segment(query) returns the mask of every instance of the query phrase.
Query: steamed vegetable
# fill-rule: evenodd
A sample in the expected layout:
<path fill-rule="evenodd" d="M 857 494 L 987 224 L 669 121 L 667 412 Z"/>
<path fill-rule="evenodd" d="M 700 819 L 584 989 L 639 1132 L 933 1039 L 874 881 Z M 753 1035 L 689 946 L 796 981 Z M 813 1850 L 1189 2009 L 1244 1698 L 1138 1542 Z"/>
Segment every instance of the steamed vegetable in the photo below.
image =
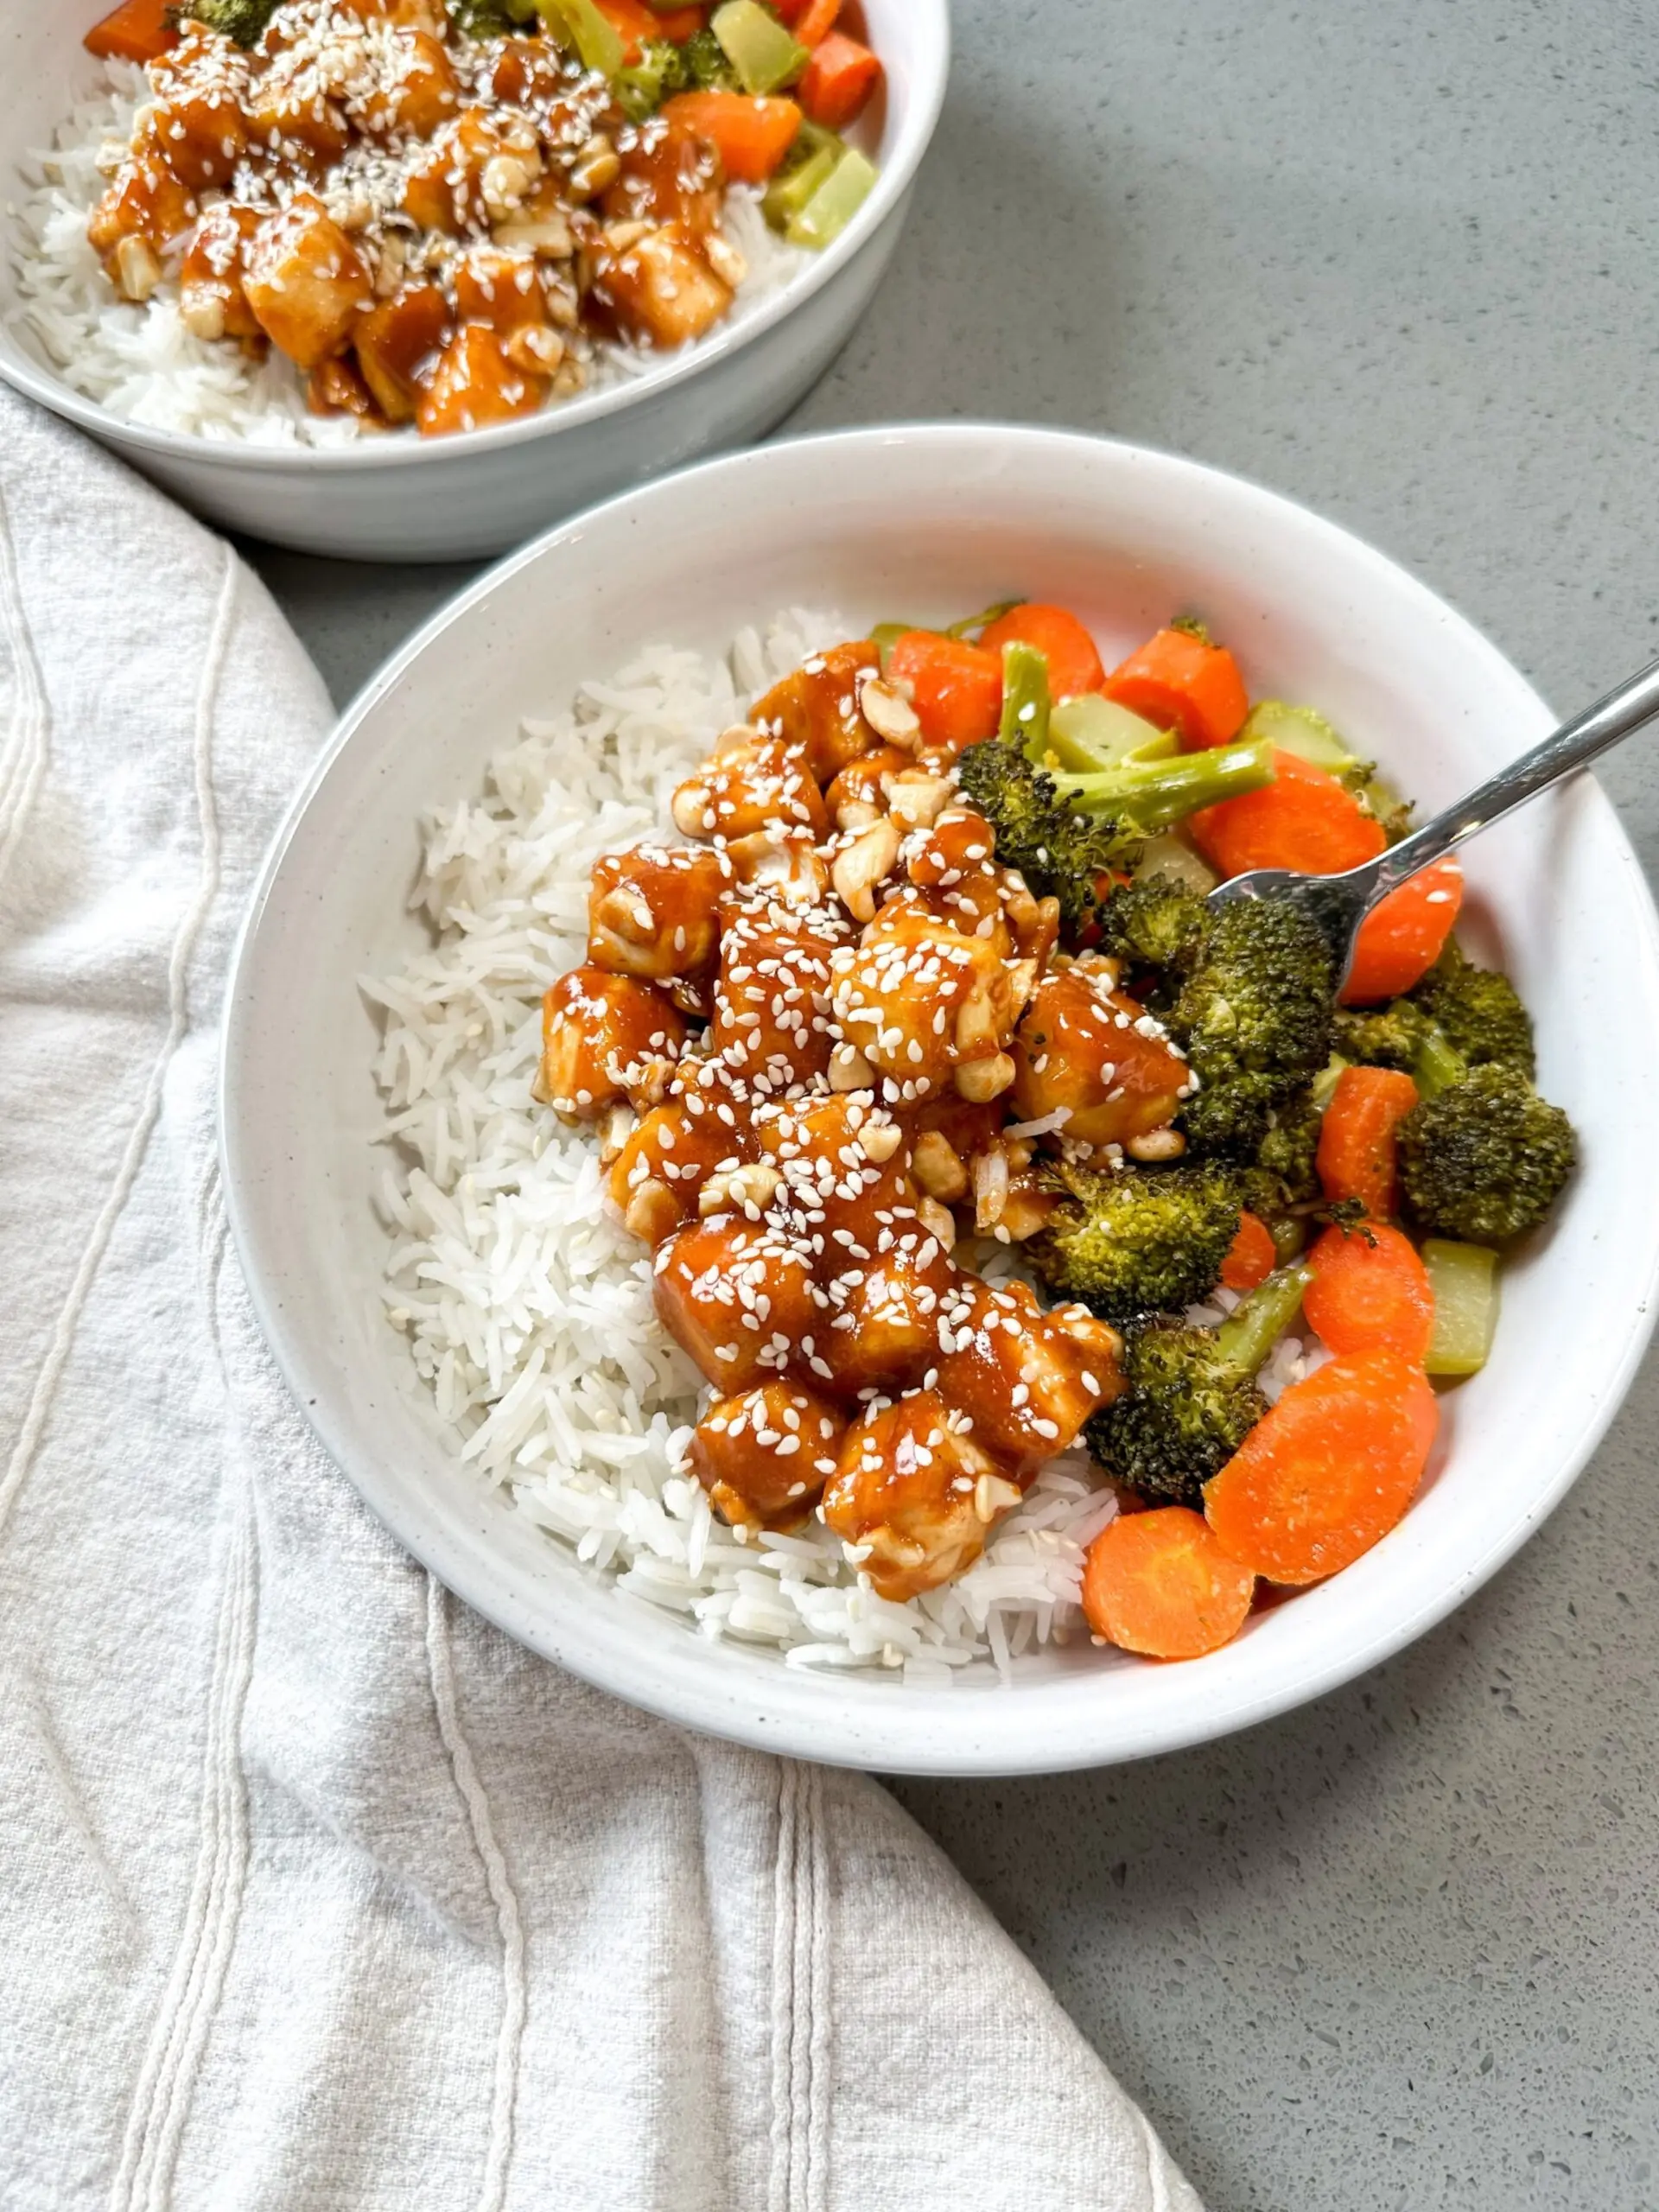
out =
<path fill-rule="evenodd" d="M 1227 1556 L 1201 1515 L 1185 1507 L 1173 1506 L 1140 1513 L 1118 1515 L 1096 1538 L 1086 1554 L 1081 1592 L 1081 1604 L 1092 1632 L 1122 1649 L 1162 1661 L 1198 1657 L 1220 1648 L 1237 1634 L 1251 1608 L 1256 1577 Z"/>

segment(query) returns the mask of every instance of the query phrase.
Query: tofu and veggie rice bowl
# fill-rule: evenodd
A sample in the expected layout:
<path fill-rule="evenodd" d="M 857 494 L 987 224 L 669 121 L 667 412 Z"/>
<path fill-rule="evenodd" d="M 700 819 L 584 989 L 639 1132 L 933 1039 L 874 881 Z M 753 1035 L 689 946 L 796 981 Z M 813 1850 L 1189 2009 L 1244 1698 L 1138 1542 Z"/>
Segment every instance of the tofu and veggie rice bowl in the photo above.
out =
<path fill-rule="evenodd" d="M 1184 613 L 1109 672 L 1086 627 L 1064 607 L 1014 601 L 937 631 L 892 623 L 850 643 L 836 619 L 791 609 L 739 636 L 723 659 L 652 647 L 497 753 L 481 788 L 428 817 L 416 900 L 432 941 L 397 975 L 362 979 L 380 1016 L 387 1309 L 468 1471 L 597 1573 L 711 1636 L 774 1649 L 794 1666 L 868 1669 L 917 1685 L 1018 1670 L 1042 1645 L 1078 1639 L 1164 1661 L 1217 1650 L 1260 1608 L 1342 1571 L 1402 1519 L 1429 1466 L 1440 1387 L 1482 1366 L 1497 1326 L 1502 1250 L 1544 1220 L 1573 1168 L 1572 1127 L 1534 1088 L 1530 1022 L 1509 982 L 1459 952 L 1459 869 L 1437 863 L 1369 918 L 1345 981 L 1317 931 L 1283 901 L 1205 906 L 1216 881 L 1260 866 L 1337 873 L 1401 835 L 1409 806 L 1312 708 L 1249 698 L 1233 655 Z"/>
<path fill-rule="evenodd" d="M 442 435 L 512 420 L 632 378 L 769 301 L 853 219 L 877 179 L 868 154 L 844 137 L 880 92 L 883 65 L 856 32 L 855 0 L 731 0 L 654 12 L 640 0 L 124 0 L 86 39 L 106 79 L 31 159 L 10 238 L 20 323 L 67 383 L 118 416 L 150 429 L 271 444 L 330 444 L 385 431 Z"/>

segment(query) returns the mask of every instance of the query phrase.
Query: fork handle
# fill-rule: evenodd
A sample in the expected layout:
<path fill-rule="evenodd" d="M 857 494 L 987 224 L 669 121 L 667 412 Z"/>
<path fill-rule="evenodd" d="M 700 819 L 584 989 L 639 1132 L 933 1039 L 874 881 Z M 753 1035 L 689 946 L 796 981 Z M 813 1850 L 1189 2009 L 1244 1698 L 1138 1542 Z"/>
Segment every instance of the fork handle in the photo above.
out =
<path fill-rule="evenodd" d="M 1659 714 L 1659 659 L 1656 659 L 1448 809 L 1415 830 L 1369 864 L 1371 903 L 1520 804 L 1582 766 Z"/>

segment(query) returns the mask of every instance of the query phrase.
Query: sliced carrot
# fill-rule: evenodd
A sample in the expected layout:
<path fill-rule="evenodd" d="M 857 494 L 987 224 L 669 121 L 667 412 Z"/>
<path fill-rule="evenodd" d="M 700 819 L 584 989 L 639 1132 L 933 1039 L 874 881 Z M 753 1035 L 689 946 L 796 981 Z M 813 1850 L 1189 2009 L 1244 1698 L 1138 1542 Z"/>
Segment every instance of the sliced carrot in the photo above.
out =
<path fill-rule="evenodd" d="M 1319 1236 L 1307 1257 L 1315 1276 L 1305 1293 L 1303 1311 L 1307 1322 L 1330 1350 L 1340 1355 L 1388 1349 L 1417 1367 L 1425 1363 L 1433 1327 L 1434 1298 L 1427 1270 L 1411 1241 L 1397 1230 L 1378 1222 L 1349 1231 L 1333 1224 Z"/>
<path fill-rule="evenodd" d="M 1204 749 L 1228 743 L 1237 734 L 1249 713 L 1249 696 L 1233 655 L 1181 630 L 1164 629 L 1125 660 L 1104 682 L 1105 696 L 1162 728 L 1178 730 L 1185 750 Z"/>
<path fill-rule="evenodd" d="M 810 49 L 817 47 L 833 29 L 840 11 L 840 0 L 795 0 L 792 9 L 779 8 L 778 12 L 792 32 L 798 43 Z"/>
<path fill-rule="evenodd" d="M 680 122 L 714 145 L 720 154 L 728 176 L 741 182 L 757 183 L 766 181 L 782 162 L 799 130 L 802 112 L 793 99 L 715 91 L 678 93 L 665 102 L 659 112 L 671 122 Z"/>
<path fill-rule="evenodd" d="M 175 0 L 123 0 L 117 7 L 93 26 L 82 41 L 86 49 L 96 56 L 145 63 L 154 60 L 177 42 L 177 33 L 169 17 Z"/>
<path fill-rule="evenodd" d="M 1449 857 L 1419 872 L 1383 899 L 1361 925 L 1348 978 L 1341 993 L 1341 1002 L 1351 1005 L 1397 996 L 1414 988 L 1440 957 L 1459 913 L 1465 885 L 1460 864 Z"/>
<path fill-rule="evenodd" d="M 1353 1065 L 1341 1071 L 1321 1123 L 1315 1163 L 1324 1192 L 1333 1204 L 1358 1198 L 1369 1215 L 1384 1219 L 1395 1212 L 1396 1128 L 1420 1100 L 1413 1077 L 1401 1071 Z"/>
<path fill-rule="evenodd" d="M 1059 700 L 1100 690 L 1105 681 L 1105 672 L 1090 633 L 1076 616 L 1057 606 L 1029 601 L 1012 609 L 982 632 L 979 642 L 983 649 L 1000 654 L 1007 645 L 1023 642 L 1045 653 L 1051 698 Z"/>
<path fill-rule="evenodd" d="M 1152 1658 L 1171 1660 L 1199 1657 L 1226 1644 L 1237 1634 L 1250 1610 L 1256 1577 L 1227 1555 L 1199 1513 L 1175 1505 L 1118 1516 L 1092 1541 L 1086 1555 L 1082 1587 L 1082 1607 L 1093 1632 L 1121 1648 Z"/>
<path fill-rule="evenodd" d="M 1245 1210 L 1241 1215 L 1239 1229 L 1221 1267 L 1221 1282 L 1225 1287 L 1243 1293 L 1256 1287 L 1272 1274 L 1277 1262 L 1273 1236 L 1265 1223 L 1254 1213 Z"/>
<path fill-rule="evenodd" d="M 1294 753 L 1275 749 L 1274 783 L 1192 815 L 1187 824 L 1205 856 L 1226 877 L 1263 868 L 1284 868 L 1315 874 L 1338 874 L 1376 855 L 1387 844 L 1383 831 L 1338 778 Z"/>
<path fill-rule="evenodd" d="M 1421 1479 L 1438 1425 L 1438 1402 L 1421 1370 L 1389 1349 L 1338 1357 L 1287 1389 L 1205 1490 L 1205 1516 L 1227 1554 L 1277 1584 L 1304 1585 L 1334 1574 L 1370 1548 L 1401 1520 Z"/>
<path fill-rule="evenodd" d="M 660 12 L 645 4 L 645 0 L 595 0 L 595 4 L 625 42 L 625 62 L 631 65 L 639 60 L 641 48 L 649 40 L 664 39 L 679 45 L 692 37 L 703 27 L 705 18 L 702 7 L 688 6 Z"/>
<path fill-rule="evenodd" d="M 862 111 L 882 78 L 882 62 L 870 48 L 840 32 L 830 30 L 817 44 L 798 86 L 801 105 L 812 121 L 824 128 L 839 130 L 851 124 Z"/>
<path fill-rule="evenodd" d="M 907 682 L 925 743 L 957 752 L 996 734 L 1001 709 L 1002 670 L 1000 654 L 930 631 L 903 632 L 893 644 L 887 671 L 890 680 Z"/>

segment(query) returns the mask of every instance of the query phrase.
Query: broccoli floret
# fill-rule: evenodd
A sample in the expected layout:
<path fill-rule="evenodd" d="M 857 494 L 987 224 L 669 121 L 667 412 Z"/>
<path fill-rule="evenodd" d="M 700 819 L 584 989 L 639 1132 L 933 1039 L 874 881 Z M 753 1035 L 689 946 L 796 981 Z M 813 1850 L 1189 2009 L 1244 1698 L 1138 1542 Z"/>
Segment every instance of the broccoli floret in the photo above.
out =
<path fill-rule="evenodd" d="M 1567 1114 L 1542 1099 L 1520 1069 L 1496 1062 L 1470 1069 L 1463 1079 L 1423 1100 L 1400 1123 L 1397 1134 L 1400 1182 L 1413 1224 L 1422 1231 L 1478 1243 L 1502 1243 L 1542 1221 L 1567 1180 L 1576 1157 L 1576 1139 Z"/>
<path fill-rule="evenodd" d="M 1233 901 L 1216 913 L 1205 950 L 1167 1014 L 1167 1027 L 1186 1053 L 1200 1086 L 1182 1110 L 1181 1127 L 1196 1147 L 1240 1157 L 1253 1154 L 1263 1140 L 1273 1109 L 1303 1087 L 1325 1064 L 1330 1051 L 1334 976 L 1331 949 L 1317 924 L 1289 900 L 1270 899 Z"/>
<path fill-rule="evenodd" d="M 1074 812 L 1063 799 L 1054 779 L 1033 765 L 1020 750 L 997 739 L 970 747 L 961 758 L 958 779 L 963 797 L 995 828 L 998 861 L 1022 874 L 1034 896 L 1058 899 L 1064 929 L 1074 938 L 1094 912 L 1101 879 L 1125 865 L 1140 837 L 1132 832 L 1127 843 L 1120 823 Z"/>
<path fill-rule="evenodd" d="M 1103 1169 L 1063 1163 L 1052 1171 L 1064 1201 L 1025 1249 L 1043 1281 L 1058 1294 L 1081 1300 L 1103 1319 L 1114 1322 L 1151 1311 L 1179 1311 L 1208 1295 L 1219 1283 L 1221 1266 L 1237 1231 L 1242 1205 L 1231 1175 L 1214 1164 L 1200 1164 L 1161 1170 Z"/>
<path fill-rule="evenodd" d="M 1321 1190 L 1315 1163 L 1324 1109 L 1309 1085 L 1272 1107 L 1249 1173 L 1253 1194 L 1246 1197 L 1251 1209 L 1270 1220 L 1294 1207 L 1309 1204 L 1319 1197 Z"/>
<path fill-rule="evenodd" d="M 1058 899 L 1065 926 L 1074 934 L 1094 915 L 1107 875 L 1133 868 L 1148 837 L 1194 810 L 1272 780 L 1269 748 L 1230 747 L 1152 762 L 1131 761 L 1088 774 L 1052 773 L 1034 765 L 1021 746 L 1001 736 L 967 748 L 958 766 L 963 794 L 994 825 L 999 861 L 1021 873 L 1036 896 Z"/>
<path fill-rule="evenodd" d="M 1166 1315 L 1152 1317 L 1126 1327 L 1121 1367 L 1128 1388 L 1123 1395 L 1093 1416 L 1085 1429 L 1085 1441 L 1116 1480 L 1153 1502 L 1200 1505 L 1203 1485 L 1225 1465 L 1268 1408 L 1255 1378 L 1274 1346 L 1294 1318 L 1311 1274 L 1305 1268 L 1280 1269 L 1241 1302 L 1217 1332 Z"/>
<path fill-rule="evenodd" d="M 682 48 L 668 40 L 656 39 L 643 42 L 637 62 L 620 71 L 612 82 L 613 93 L 632 121 L 642 122 L 653 113 L 665 99 L 690 88 L 692 81 L 686 67 Z"/>
<path fill-rule="evenodd" d="M 1269 1408 L 1253 1377 L 1224 1355 L 1215 1332 L 1160 1314 L 1124 1329 L 1120 1367 L 1128 1387 L 1124 1395 L 1093 1416 L 1085 1427 L 1085 1442 L 1115 1479 L 1151 1502 L 1201 1507 L 1203 1485 L 1225 1465 Z"/>
<path fill-rule="evenodd" d="M 278 0 L 189 0 L 176 11 L 180 17 L 197 22 L 242 47 L 250 48 L 257 43 L 276 9 Z"/>
<path fill-rule="evenodd" d="M 1208 938 L 1212 919 L 1203 897 L 1168 875 L 1158 874 L 1114 888 L 1097 911 L 1098 950 L 1136 966 L 1157 969 L 1160 980 L 1184 973 L 1196 961 Z"/>
<path fill-rule="evenodd" d="M 1530 1081 L 1536 1070 L 1531 1019 L 1508 977 L 1471 963 L 1450 943 L 1437 964 L 1410 995 L 1408 1003 L 1439 1030 L 1453 1050 L 1471 1067 L 1501 1064 L 1515 1068 Z"/>
<path fill-rule="evenodd" d="M 706 27 L 680 46 L 679 52 L 690 85 L 699 90 L 734 90 L 739 88 L 730 61 L 714 31 Z"/>
<path fill-rule="evenodd" d="M 1360 1065 L 1410 1071 L 1421 1049 L 1427 1025 L 1424 1014 L 1410 1001 L 1402 999 L 1382 1007 L 1358 1009 L 1338 1007 L 1333 1019 L 1332 1041 L 1335 1051 L 1348 1061 Z"/>

